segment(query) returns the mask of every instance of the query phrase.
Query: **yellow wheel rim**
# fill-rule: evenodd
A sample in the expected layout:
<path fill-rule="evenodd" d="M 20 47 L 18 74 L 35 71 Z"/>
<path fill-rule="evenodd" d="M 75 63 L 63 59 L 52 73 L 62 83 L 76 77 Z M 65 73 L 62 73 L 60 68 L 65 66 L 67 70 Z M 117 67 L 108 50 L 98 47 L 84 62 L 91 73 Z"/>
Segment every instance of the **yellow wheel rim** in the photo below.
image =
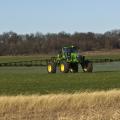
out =
<path fill-rule="evenodd" d="M 52 70 L 52 66 L 50 65 L 48 65 L 48 72 L 51 72 Z"/>
<path fill-rule="evenodd" d="M 64 72 L 65 68 L 64 64 L 61 64 L 61 71 Z"/>

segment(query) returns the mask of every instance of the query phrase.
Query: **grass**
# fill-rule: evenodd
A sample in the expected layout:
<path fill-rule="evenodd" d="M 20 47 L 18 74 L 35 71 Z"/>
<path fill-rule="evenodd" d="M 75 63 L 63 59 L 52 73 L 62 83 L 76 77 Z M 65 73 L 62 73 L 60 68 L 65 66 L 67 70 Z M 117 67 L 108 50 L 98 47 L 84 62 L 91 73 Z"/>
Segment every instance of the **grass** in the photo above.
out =
<path fill-rule="evenodd" d="M 113 91 L 109 91 L 103 92 L 105 91 L 97 92 L 89 92 L 91 93 L 85 92 L 81 93 L 69 94 L 53 94 L 38 96 L 39 95 L 25 96 L 1 96 L 0 99 L 0 119 L 3 120 L 9 120 L 7 119 L 14 120 L 63 120 L 119 120 L 120 118 L 120 91 L 118 90 L 111 90 Z"/>
<path fill-rule="evenodd" d="M 3 120 L 11 119 L 20 120 L 119 120 L 120 118 L 120 78 L 120 62 L 115 62 L 111 63 L 104 63 L 94 64 L 94 73 L 84 73 L 80 71 L 74 74 L 70 73 L 66 74 L 63 74 L 59 72 L 55 74 L 48 74 L 45 67 L 0 67 L 0 119 Z M 25 56 L 14 57 L 8 56 L 6 57 L 0 57 L 0 62 L 7 61 L 5 62 L 12 61 L 19 61 L 24 60 L 24 61 L 32 59 L 38 59 L 39 57 L 32 56 L 28 56 L 24 57 Z M 104 56 L 98 56 L 102 58 Z M 108 57 L 113 57 L 112 55 Z"/>
<path fill-rule="evenodd" d="M 44 56 L 40 55 L 37 55 L 33 56 L 0 56 L 0 63 L 12 62 L 25 61 L 35 60 L 39 60 L 49 58 L 49 56 L 43 55 Z"/>
<path fill-rule="evenodd" d="M 59 73 L 53 74 L 48 74 L 45 67 L 1 67 L 0 70 L 0 95 L 16 95 L 21 94 L 25 95 L 38 94 L 42 94 L 59 93 L 63 92 L 68 93 L 72 93 L 82 91 L 91 91 L 100 90 L 119 89 L 120 87 L 120 66 L 119 61 L 118 63 L 104 64 L 94 64 L 94 72 L 92 73 L 84 73 L 80 71 L 78 72 L 80 73 L 71 74 L 73 73 L 64 74 L 57 72 Z"/>
<path fill-rule="evenodd" d="M 120 50 L 114 50 L 110 51 L 93 51 L 80 53 L 85 56 L 86 56 L 86 59 L 103 59 L 107 58 L 112 59 L 119 59 L 120 57 Z M 38 55 L 24 56 L 0 56 L 0 63 L 9 62 L 26 61 L 35 60 L 44 59 L 48 59 L 52 56 L 57 56 L 55 55 L 47 55 L 43 54 L 45 55 Z"/>
<path fill-rule="evenodd" d="M 91 56 L 87 55 L 86 58 L 87 59 L 120 59 L 120 55 L 101 55 Z"/>
<path fill-rule="evenodd" d="M 113 63 L 106 63 L 94 64 L 94 71 L 92 74 L 88 73 L 84 73 L 80 71 L 79 72 L 79 73 L 74 74 L 68 73 L 70 74 L 62 74 L 58 72 L 57 74 L 48 74 L 45 67 L 0 67 L 0 95 L 16 95 L 21 94 L 25 95 L 36 94 L 40 94 L 59 93 L 64 92 L 68 93 L 72 93 L 78 91 L 86 91 L 103 90 L 107 90 L 116 88 L 120 88 L 120 64 L 119 62 L 115 62 Z M 0 62 L 17 61 L 23 61 L 30 60 L 41 59 L 41 56 L 4 56 L 0 57 Z M 112 58 L 116 57 L 120 57 L 113 54 L 112 54 L 108 56 Z M 100 58 L 103 58 L 104 56 L 99 55 Z M 96 56 L 92 56 L 94 59 Z M 88 56 L 89 59 L 91 56 Z"/>

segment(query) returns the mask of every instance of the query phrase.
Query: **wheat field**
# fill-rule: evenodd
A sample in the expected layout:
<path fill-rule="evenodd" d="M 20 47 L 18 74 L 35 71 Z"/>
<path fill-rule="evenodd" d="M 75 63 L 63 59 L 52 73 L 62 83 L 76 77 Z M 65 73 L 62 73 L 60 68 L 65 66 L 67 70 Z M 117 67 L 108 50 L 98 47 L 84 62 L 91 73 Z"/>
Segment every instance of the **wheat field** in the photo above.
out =
<path fill-rule="evenodd" d="M 16 96 L 0 96 L 0 120 L 120 120 L 120 90 L 109 90 L 111 91 L 92 92 L 88 92 L 69 94 L 57 94 L 43 95 L 39 95 L 23 96 L 22 95 Z"/>

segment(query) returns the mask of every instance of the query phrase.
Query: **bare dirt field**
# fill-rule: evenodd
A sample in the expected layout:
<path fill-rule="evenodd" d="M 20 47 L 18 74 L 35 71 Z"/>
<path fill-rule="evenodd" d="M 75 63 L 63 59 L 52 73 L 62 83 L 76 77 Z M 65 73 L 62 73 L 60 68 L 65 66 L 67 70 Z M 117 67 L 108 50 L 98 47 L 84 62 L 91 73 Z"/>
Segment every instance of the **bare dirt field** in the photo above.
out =
<path fill-rule="evenodd" d="M 24 96 L 0 96 L 0 120 L 120 120 L 120 90 L 110 90 L 112 91 L 90 92 L 79 93 L 69 94 L 54 94 L 44 95 L 38 96 L 40 95 Z"/>
<path fill-rule="evenodd" d="M 114 49 L 110 50 L 104 50 L 96 51 L 92 51 L 82 52 L 83 55 L 94 56 L 104 55 L 102 56 L 106 55 L 108 56 L 115 55 L 119 55 L 120 57 L 120 49 Z"/>

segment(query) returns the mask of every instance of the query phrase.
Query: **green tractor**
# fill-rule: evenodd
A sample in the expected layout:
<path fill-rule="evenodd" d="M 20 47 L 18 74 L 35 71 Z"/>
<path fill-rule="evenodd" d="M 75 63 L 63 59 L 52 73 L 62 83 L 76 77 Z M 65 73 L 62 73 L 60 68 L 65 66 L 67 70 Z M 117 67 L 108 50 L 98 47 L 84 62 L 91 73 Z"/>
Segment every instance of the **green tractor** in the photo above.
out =
<path fill-rule="evenodd" d="M 93 71 L 93 67 L 92 62 L 88 61 L 90 60 L 85 60 L 85 57 L 81 55 L 79 55 L 77 48 L 74 46 L 71 46 L 67 47 L 63 47 L 61 51 L 58 55 L 57 57 L 53 57 L 48 61 L 47 68 L 48 73 L 56 73 L 57 67 L 58 65 L 59 67 L 60 72 L 64 73 L 73 72 L 71 73 L 76 73 L 78 72 L 79 64 L 80 64 L 84 72 L 91 72 Z"/>

